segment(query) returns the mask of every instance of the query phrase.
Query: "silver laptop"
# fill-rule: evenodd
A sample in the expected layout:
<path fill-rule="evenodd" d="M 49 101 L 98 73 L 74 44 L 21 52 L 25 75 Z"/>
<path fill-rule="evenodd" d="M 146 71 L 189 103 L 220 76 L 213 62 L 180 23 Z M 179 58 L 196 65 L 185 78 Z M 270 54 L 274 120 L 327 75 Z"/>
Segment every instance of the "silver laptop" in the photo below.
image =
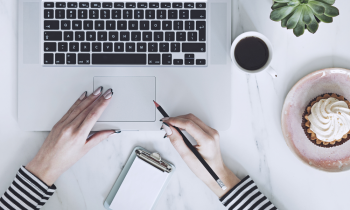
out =
<path fill-rule="evenodd" d="M 215 129 L 222 130 L 229 128 L 231 120 L 231 62 L 229 56 L 231 33 L 231 0 L 181 1 L 66 1 L 19 0 L 18 11 L 18 102 L 19 121 L 22 129 L 30 131 L 49 131 L 85 90 L 89 93 L 101 85 L 104 89 L 113 88 L 114 96 L 109 106 L 92 130 L 111 129 L 126 130 L 159 130 L 161 116 L 154 106 L 153 100 L 157 101 L 171 116 L 193 113 Z"/>

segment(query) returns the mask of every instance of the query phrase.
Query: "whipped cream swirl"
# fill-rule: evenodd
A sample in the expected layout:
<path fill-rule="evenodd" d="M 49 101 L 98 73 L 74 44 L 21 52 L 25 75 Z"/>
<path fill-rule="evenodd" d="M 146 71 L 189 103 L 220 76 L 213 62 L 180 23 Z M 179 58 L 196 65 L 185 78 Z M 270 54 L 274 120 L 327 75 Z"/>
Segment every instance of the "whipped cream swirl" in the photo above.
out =
<path fill-rule="evenodd" d="M 350 131 L 350 110 L 346 102 L 340 101 L 335 98 L 331 97 L 327 99 L 322 99 L 318 102 L 313 105 L 311 109 L 311 113 L 308 118 L 311 124 L 310 129 L 315 133 L 317 138 L 325 142 L 331 142 L 335 140 L 340 140 L 346 134 Z"/>

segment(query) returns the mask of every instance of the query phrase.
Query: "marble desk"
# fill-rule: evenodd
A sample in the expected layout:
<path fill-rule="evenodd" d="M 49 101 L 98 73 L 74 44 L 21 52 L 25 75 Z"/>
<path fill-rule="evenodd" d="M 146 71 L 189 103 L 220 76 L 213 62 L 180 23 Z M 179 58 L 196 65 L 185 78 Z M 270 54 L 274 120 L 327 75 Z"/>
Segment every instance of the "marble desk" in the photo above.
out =
<path fill-rule="evenodd" d="M 332 209 L 343 210 L 350 209 L 350 171 L 338 173 L 329 173 L 317 170 L 301 162 L 287 146 L 282 135 L 280 119 L 284 99 L 290 89 L 300 78 L 313 71 L 328 67 L 337 67 L 350 68 L 350 24 L 346 21 L 350 20 L 350 1 L 338 0 L 335 5 L 340 9 L 340 16 L 335 18 L 333 24 L 322 24 L 315 35 L 308 33 L 297 39 L 292 32 L 281 28 L 279 23 L 275 23 L 269 19 L 271 0 L 233 0 L 232 11 L 233 24 L 232 33 L 232 40 L 241 33 L 247 31 L 258 31 L 270 39 L 274 47 L 275 56 L 272 64 L 279 74 L 277 79 L 272 79 L 266 72 L 255 75 L 246 75 L 233 66 L 232 71 L 233 89 L 232 122 L 229 130 L 220 132 L 222 153 L 226 164 L 241 178 L 248 174 L 254 179 L 261 190 L 280 210 L 328 210 Z M 156 210 L 188 210 L 197 209 L 204 210 L 225 209 L 214 194 L 199 180 L 191 172 L 167 139 L 163 139 L 164 132 L 126 132 L 109 138 L 96 147 L 57 180 L 57 191 L 45 206 L 43 210 L 103 210 L 103 202 L 132 150 L 137 145 L 159 152 L 177 166 L 177 171 L 158 203 Z M 17 0 L 0 0 L 0 143 L 0 194 L 2 194 L 10 184 L 20 166 L 26 164 L 34 157 L 48 134 L 47 132 L 24 132 L 19 128 L 17 117 Z"/>

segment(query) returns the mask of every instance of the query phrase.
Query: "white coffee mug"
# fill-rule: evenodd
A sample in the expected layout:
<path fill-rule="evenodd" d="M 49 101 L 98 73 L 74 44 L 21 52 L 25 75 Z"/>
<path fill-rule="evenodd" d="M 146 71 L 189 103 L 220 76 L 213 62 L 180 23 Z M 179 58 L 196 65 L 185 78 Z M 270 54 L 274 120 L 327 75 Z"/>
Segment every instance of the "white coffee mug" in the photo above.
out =
<path fill-rule="evenodd" d="M 237 37 L 232 44 L 231 49 L 231 61 L 241 70 L 249 74 L 253 74 L 265 71 L 269 73 L 273 78 L 277 78 L 277 74 L 275 70 L 271 67 L 271 63 L 273 56 L 273 48 L 271 42 L 263 35 L 257 32 L 245 32 Z M 253 71 L 242 68 L 237 62 L 235 58 L 235 51 L 237 44 L 243 39 L 248 37 L 255 37 L 260 39 L 265 42 L 268 48 L 269 52 L 269 56 L 268 60 L 265 65 L 261 68 Z"/>

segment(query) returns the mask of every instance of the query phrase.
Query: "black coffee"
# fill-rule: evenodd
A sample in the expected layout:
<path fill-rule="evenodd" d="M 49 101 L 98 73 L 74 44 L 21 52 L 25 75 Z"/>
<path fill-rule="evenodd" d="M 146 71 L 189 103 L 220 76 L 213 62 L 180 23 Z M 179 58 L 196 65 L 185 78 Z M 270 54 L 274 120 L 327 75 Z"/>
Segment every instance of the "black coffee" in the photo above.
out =
<path fill-rule="evenodd" d="M 262 40 L 256 37 L 248 37 L 243 39 L 236 45 L 235 52 L 234 51 L 236 61 L 242 68 L 253 71 L 261 68 L 267 63 L 269 56 L 269 51 L 267 46 L 265 42 Z"/>

